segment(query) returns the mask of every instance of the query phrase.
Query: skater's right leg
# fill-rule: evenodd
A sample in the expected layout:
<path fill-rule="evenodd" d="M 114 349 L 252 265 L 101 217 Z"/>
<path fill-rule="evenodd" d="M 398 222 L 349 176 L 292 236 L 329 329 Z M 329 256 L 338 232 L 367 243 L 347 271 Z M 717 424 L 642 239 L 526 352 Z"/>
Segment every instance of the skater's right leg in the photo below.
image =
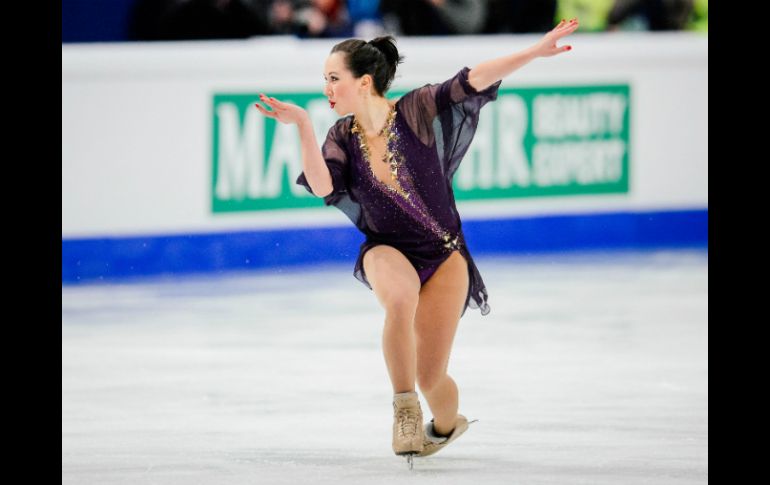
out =
<path fill-rule="evenodd" d="M 414 267 L 404 255 L 394 247 L 386 245 L 378 245 L 368 250 L 365 254 L 363 260 L 364 271 L 380 304 L 385 311 L 385 320 L 383 332 L 383 351 L 394 394 L 415 391 L 416 369 L 416 353 L 414 327 L 414 321 L 419 299 L 421 285 L 419 277 Z"/>
<path fill-rule="evenodd" d="M 363 262 L 364 270 L 378 300 L 385 311 L 385 323 L 383 333 L 383 350 L 394 393 L 393 404 L 393 432 L 392 449 L 398 455 L 406 455 L 410 461 L 412 456 L 423 451 L 424 443 L 423 418 L 418 395 L 415 390 L 416 368 L 416 354 L 414 330 L 414 318 L 418 303 L 420 284 L 419 276 L 412 265 L 401 252 L 391 246 L 379 245 L 370 249 L 365 253 Z"/>

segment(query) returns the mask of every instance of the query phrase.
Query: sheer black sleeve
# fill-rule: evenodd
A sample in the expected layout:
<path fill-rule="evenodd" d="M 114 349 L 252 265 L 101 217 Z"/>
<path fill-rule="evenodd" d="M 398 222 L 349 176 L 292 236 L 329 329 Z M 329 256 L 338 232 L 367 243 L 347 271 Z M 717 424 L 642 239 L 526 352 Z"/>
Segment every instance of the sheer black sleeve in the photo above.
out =
<path fill-rule="evenodd" d="M 334 205 L 347 193 L 348 169 L 349 160 L 342 139 L 340 120 L 328 130 L 327 136 L 321 150 L 323 157 L 331 176 L 333 188 L 332 192 L 323 198 L 326 206 Z M 302 185 L 311 193 L 313 193 L 303 171 L 296 180 L 297 184 Z"/>
<path fill-rule="evenodd" d="M 481 91 L 476 90 L 468 81 L 469 67 L 463 67 L 458 73 L 442 83 L 428 84 L 407 93 L 399 101 L 402 113 L 411 129 L 426 146 L 436 145 L 444 173 L 450 180 L 459 165 L 471 142 L 478 123 L 481 109 L 486 103 L 496 100 L 502 80 L 497 81 Z"/>

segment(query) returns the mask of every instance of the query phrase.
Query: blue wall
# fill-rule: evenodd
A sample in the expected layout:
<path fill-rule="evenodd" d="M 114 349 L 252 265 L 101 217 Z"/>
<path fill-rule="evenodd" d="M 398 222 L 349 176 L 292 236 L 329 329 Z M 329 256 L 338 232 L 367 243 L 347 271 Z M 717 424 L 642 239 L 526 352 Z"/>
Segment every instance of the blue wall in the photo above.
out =
<path fill-rule="evenodd" d="M 312 228 L 188 235 L 81 239 L 62 240 L 62 283 L 69 284 L 127 279 L 167 274 L 213 273 L 234 270 L 298 267 L 309 263 L 328 262 L 348 262 L 352 268 L 364 236 L 352 226 L 339 228 Z M 527 254 L 554 251 L 708 247 L 708 209 L 700 210 L 633 213 L 629 212 L 463 221 L 463 229 L 471 255 Z"/>

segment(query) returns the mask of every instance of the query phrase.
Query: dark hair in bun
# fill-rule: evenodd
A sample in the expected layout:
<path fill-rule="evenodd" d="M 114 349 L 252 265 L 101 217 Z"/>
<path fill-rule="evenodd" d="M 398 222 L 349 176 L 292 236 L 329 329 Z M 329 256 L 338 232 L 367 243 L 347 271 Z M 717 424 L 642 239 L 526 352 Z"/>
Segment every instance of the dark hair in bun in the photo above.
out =
<path fill-rule="evenodd" d="M 367 42 L 359 39 L 349 39 L 337 44 L 332 48 L 331 53 L 340 52 L 346 53 L 345 59 L 346 67 L 353 73 L 354 77 L 359 78 L 366 74 L 372 75 L 375 91 L 382 97 L 387 92 L 395 76 L 397 65 L 403 62 L 404 56 L 400 56 L 393 36 L 388 35 L 379 37 Z"/>

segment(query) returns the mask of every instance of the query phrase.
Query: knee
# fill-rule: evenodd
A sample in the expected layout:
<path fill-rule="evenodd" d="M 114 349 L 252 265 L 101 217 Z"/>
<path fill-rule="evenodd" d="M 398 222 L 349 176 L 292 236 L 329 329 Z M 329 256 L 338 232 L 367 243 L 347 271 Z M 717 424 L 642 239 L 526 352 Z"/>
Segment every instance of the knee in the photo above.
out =
<path fill-rule="evenodd" d="M 418 303 L 418 295 L 412 295 L 406 291 L 395 291 L 389 295 L 385 302 L 386 321 L 391 322 L 398 322 L 412 324 L 415 316 Z"/>

